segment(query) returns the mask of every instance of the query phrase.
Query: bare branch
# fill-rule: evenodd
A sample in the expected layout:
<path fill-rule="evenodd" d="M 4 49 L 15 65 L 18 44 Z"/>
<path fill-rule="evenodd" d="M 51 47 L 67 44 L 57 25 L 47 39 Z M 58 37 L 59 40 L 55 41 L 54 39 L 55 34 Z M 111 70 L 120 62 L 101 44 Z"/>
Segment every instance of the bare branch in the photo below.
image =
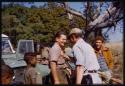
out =
<path fill-rule="evenodd" d="M 67 2 L 65 2 L 63 3 L 65 8 L 67 12 L 80 17 L 84 19 L 87 18 L 81 13 L 73 10 L 69 7 Z"/>
<path fill-rule="evenodd" d="M 116 13 L 113 17 L 113 19 L 114 19 L 118 18 L 121 14 L 122 13 L 122 9 L 120 8 L 119 8 Z"/>
<path fill-rule="evenodd" d="M 67 13 L 68 15 L 68 17 L 71 21 L 73 19 L 73 15 L 69 13 Z"/>
<path fill-rule="evenodd" d="M 97 9 L 94 16 L 93 17 L 94 21 L 100 14 L 99 8 L 98 7 Z"/>
<path fill-rule="evenodd" d="M 111 15 L 108 9 L 106 10 L 109 15 L 109 18 L 107 19 L 110 19 Z"/>
<path fill-rule="evenodd" d="M 97 24 L 101 23 L 105 21 L 109 18 L 109 13 L 107 11 L 102 15 L 101 15 L 96 19 L 92 22 L 91 21 L 89 25 L 90 27 L 91 28 Z M 114 14 L 115 14 L 116 10 L 116 7 L 114 7 L 110 6 L 108 9 L 111 15 Z"/>
<path fill-rule="evenodd" d="M 113 3 L 115 2 L 112 2 L 107 10 L 108 11 L 106 11 L 101 15 L 97 17 L 97 15 L 99 15 L 101 7 L 99 7 L 103 5 L 101 3 L 100 5 L 97 9 L 97 13 L 94 15 L 94 19 L 96 20 L 90 22 L 87 26 L 89 28 L 87 28 L 89 31 L 92 30 L 99 28 L 104 29 L 102 28 L 108 27 L 115 26 L 117 22 L 123 18 L 124 17 L 119 16 L 121 15 L 121 10 L 122 12 L 120 5 L 119 7 L 119 2 Z M 83 14 L 73 10 L 72 9 L 68 7 L 68 3 L 64 3 L 66 11 L 68 12 L 66 13 L 70 13 L 70 14 L 78 16 L 84 19 L 86 19 L 86 18 Z M 88 22 L 88 17 L 87 20 Z M 86 7 L 87 8 L 87 4 Z M 87 11 L 87 9 L 85 10 Z"/>
<path fill-rule="evenodd" d="M 85 16 L 82 15 L 82 13 L 77 12 L 70 9 L 66 9 L 68 12 L 72 14 L 80 17 L 84 19 L 85 19 Z"/>
<path fill-rule="evenodd" d="M 122 19 L 124 18 L 122 17 L 120 17 L 120 18 L 113 21 L 109 20 L 106 21 L 102 23 L 96 25 L 95 28 L 92 29 L 103 29 L 107 27 L 111 27 L 114 26 L 114 22 L 117 22 L 121 20 Z"/>
<path fill-rule="evenodd" d="M 103 2 L 100 2 L 96 9 L 95 15 L 93 17 L 94 20 L 100 15 L 102 4 L 103 6 Z"/>

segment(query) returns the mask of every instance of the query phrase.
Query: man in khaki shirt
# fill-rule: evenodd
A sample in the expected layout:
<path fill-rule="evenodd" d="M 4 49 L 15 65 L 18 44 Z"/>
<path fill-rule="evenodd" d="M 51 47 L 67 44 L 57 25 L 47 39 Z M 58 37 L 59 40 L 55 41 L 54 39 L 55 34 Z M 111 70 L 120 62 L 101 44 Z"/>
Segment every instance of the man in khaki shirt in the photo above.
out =
<path fill-rule="evenodd" d="M 49 53 L 50 57 L 49 58 L 51 71 L 52 75 L 52 79 L 54 84 L 68 84 L 65 70 L 66 64 L 65 66 L 64 52 L 63 53 L 64 46 L 66 42 L 66 38 L 67 39 L 65 34 L 63 33 L 65 32 L 57 32 L 57 34 L 55 36 L 55 42 L 53 46 L 52 47 L 51 49 L 50 47 L 50 52 Z"/>

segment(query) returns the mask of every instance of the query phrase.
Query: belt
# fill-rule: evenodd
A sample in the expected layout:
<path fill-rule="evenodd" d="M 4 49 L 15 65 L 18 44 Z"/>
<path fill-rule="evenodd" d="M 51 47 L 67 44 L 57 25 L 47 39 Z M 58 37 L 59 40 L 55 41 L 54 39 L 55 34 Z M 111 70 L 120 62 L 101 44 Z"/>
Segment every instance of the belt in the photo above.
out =
<path fill-rule="evenodd" d="M 97 70 L 88 70 L 88 73 L 97 73 Z"/>
<path fill-rule="evenodd" d="M 59 63 L 56 65 L 64 65 L 66 63 Z"/>

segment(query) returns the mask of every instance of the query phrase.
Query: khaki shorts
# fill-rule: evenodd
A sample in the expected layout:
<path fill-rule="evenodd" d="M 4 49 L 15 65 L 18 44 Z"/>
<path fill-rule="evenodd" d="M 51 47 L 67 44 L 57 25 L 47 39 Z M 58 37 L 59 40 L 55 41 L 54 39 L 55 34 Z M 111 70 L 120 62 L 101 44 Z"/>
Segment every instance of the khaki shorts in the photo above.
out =
<path fill-rule="evenodd" d="M 59 78 L 60 84 L 68 84 L 68 78 L 66 69 L 60 68 L 61 69 L 57 69 L 58 76 Z M 53 84 L 54 82 L 52 75 L 52 72 L 51 75 L 51 80 Z"/>

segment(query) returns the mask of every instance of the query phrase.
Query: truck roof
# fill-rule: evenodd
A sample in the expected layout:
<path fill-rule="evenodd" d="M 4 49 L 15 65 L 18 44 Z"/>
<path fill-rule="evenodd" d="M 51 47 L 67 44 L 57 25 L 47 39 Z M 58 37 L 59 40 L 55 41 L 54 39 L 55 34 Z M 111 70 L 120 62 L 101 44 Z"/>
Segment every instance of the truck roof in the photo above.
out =
<path fill-rule="evenodd" d="M 7 35 L 3 34 L 2 33 L 2 37 L 9 37 Z"/>

